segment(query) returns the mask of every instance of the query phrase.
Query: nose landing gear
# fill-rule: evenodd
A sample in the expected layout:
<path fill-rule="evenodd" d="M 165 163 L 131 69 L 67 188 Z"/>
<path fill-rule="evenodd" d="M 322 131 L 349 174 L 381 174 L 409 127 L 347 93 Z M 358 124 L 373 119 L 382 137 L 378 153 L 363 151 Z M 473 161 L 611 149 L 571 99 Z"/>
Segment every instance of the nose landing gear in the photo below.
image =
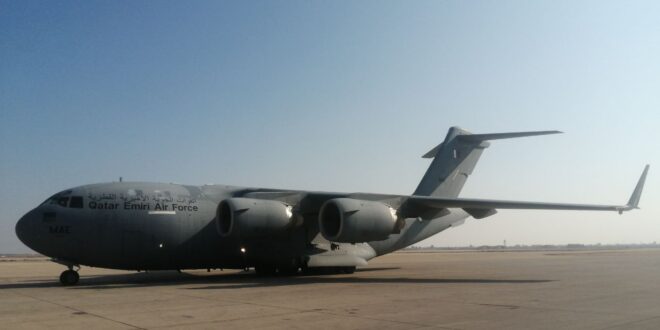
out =
<path fill-rule="evenodd" d="M 79 276 L 78 272 L 72 269 L 70 269 L 61 273 L 60 278 L 59 278 L 62 285 L 67 286 L 73 285 L 77 284 L 79 280 Z"/>
<path fill-rule="evenodd" d="M 58 259 L 50 259 L 54 262 L 65 266 L 69 269 L 63 272 L 62 272 L 59 278 L 61 284 L 65 286 L 69 286 L 77 284 L 79 280 L 78 270 L 80 270 L 80 266 L 77 264 Z"/>

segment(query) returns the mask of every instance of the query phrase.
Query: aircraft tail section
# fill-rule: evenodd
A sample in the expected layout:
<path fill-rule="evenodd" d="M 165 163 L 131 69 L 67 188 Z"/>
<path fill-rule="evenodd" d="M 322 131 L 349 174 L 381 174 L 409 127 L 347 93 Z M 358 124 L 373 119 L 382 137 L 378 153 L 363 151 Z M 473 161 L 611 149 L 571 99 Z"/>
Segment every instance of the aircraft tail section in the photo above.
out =
<path fill-rule="evenodd" d="M 444 141 L 424 155 L 423 158 L 433 158 L 432 162 L 413 195 L 444 197 L 457 197 L 477 163 L 484 149 L 489 146 L 488 140 L 502 139 L 561 133 L 557 131 L 542 131 L 484 134 L 473 134 L 458 127 L 451 127 L 448 132 Z"/>

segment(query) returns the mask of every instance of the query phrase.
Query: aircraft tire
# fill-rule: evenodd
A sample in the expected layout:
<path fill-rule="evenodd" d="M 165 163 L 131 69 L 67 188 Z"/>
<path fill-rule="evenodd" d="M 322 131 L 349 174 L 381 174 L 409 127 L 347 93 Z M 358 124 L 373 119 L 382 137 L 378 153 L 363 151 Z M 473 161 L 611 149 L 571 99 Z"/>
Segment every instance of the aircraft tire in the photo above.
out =
<path fill-rule="evenodd" d="M 269 265 L 258 265 L 256 266 L 255 267 L 255 271 L 257 275 L 257 276 L 264 277 L 274 276 L 277 275 L 277 269 L 275 266 Z"/>
<path fill-rule="evenodd" d="M 293 276 L 298 274 L 299 268 L 300 267 L 294 266 L 286 266 L 282 267 L 279 267 L 278 270 L 278 275 L 283 276 Z"/>
<path fill-rule="evenodd" d="M 77 284 L 79 280 L 79 275 L 76 271 L 72 270 L 67 270 L 63 272 L 62 272 L 60 276 L 60 283 L 65 286 L 68 286 Z"/>
<path fill-rule="evenodd" d="M 342 267 L 342 269 L 341 269 L 344 274 L 353 274 L 355 272 L 356 268 L 355 266 L 348 266 L 346 267 Z"/>

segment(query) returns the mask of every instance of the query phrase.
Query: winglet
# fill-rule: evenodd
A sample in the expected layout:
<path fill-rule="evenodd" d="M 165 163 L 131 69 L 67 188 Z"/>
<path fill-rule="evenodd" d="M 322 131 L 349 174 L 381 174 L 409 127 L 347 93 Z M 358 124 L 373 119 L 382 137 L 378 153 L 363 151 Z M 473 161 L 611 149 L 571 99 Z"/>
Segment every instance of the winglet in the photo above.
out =
<path fill-rule="evenodd" d="M 649 165 L 646 165 L 642 174 L 631 196 L 630 197 L 625 209 L 626 210 L 635 209 L 639 208 L 638 206 L 644 185 L 649 168 Z M 620 214 L 621 212 L 624 210 L 620 210 Z"/>

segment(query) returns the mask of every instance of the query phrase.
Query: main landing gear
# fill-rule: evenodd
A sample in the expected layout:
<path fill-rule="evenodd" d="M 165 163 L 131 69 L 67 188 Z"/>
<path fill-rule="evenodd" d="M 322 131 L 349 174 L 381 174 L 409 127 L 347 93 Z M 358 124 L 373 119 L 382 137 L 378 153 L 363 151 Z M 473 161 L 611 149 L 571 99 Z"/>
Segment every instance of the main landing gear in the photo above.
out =
<path fill-rule="evenodd" d="M 312 268 L 292 266 L 289 265 L 285 266 L 280 266 L 263 264 L 255 265 L 255 271 L 257 275 L 261 277 L 282 276 L 294 276 L 299 274 L 308 275 L 324 275 L 347 274 L 352 274 L 356 271 L 356 266 L 330 267 L 312 267 Z"/>
<path fill-rule="evenodd" d="M 336 266 L 334 267 L 320 267 L 306 268 L 303 272 L 307 274 L 322 275 L 348 274 L 353 274 L 357 268 L 354 266 Z"/>

